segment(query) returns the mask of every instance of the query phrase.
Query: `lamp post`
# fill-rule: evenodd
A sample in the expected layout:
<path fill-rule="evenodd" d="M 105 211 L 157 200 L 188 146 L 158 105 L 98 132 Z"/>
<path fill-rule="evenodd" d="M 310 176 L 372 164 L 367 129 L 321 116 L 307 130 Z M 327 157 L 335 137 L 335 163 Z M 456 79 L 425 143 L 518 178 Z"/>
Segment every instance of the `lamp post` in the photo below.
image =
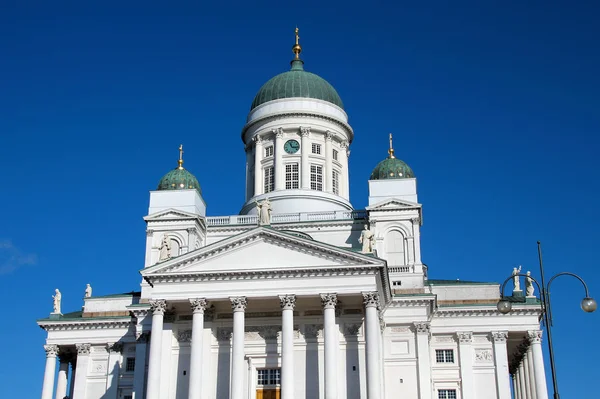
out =
<path fill-rule="evenodd" d="M 582 278 L 574 273 L 566 272 L 562 272 L 552 276 L 546 286 L 544 278 L 544 271 L 542 257 L 541 244 L 538 240 L 538 255 L 540 267 L 540 273 L 541 279 L 540 283 L 532 277 L 525 274 L 515 274 L 505 280 L 502 286 L 501 293 L 501 300 L 497 303 L 497 308 L 500 313 L 507 314 L 512 310 L 512 302 L 507 299 L 504 295 L 504 290 L 507 282 L 517 276 L 522 276 L 529 277 L 536 285 L 540 293 L 540 297 L 542 304 L 542 311 L 547 332 L 547 338 L 553 386 L 554 394 L 554 399 L 560 399 L 556 374 L 551 328 L 552 326 L 552 315 L 550 297 L 550 288 L 552 283 L 557 277 L 564 276 L 570 276 L 579 280 L 583 285 L 585 292 L 585 296 L 581 303 L 582 310 L 588 313 L 594 312 L 597 308 L 597 304 L 595 300 L 590 297 L 588 287 Z"/>

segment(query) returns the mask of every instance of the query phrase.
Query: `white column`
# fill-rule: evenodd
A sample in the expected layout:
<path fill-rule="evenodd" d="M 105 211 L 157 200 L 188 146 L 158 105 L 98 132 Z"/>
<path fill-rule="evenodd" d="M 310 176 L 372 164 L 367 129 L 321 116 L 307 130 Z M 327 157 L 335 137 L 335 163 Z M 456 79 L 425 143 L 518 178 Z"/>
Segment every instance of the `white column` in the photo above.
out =
<path fill-rule="evenodd" d="M 431 394 L 432 390 L 431 379 L 430 354 L 429 349 L 430 323 L 415 323 L 417 347 L 418 377 L 419 395 L 418 399 L 431 399 Z"/>
<path fill-rule="evenodd" d="M 56 388 L 56 392 L 55 399 L 63 399 L 67 394 L 68 373 L 69 367 L 69 360 L 67 356 L 63 354 L 64 355 L 59 355 L 59 369 Z"/>
<path fill-rule="evenodd" d="M 245 310 L 247 306 L 247 297 L 232 297 L 230 300 L 232 305 L 233 315 L 233 329 L 231 371 L 230 399 L 244 399 L 244 375 L 245 371 L 244 364 L 244 354 L 245 316 Z"/>
<path fill-rule="evenodd" d="M 521 399 L 519 388 L 520 390 L 520 388 L 518 380 L 518 370 L 516 370 L 512 376 L 513 391 L 514 395 L 514 399 Z"/>
<path fill-rule="evenodd" d="M 532 386 L 533 382 L 531 379 L 529 363 L 529 357 L 527 352 L 526 351 L 524 355 L 522 360 L 524 371 L 524 377 L 526 390 L 528 399 L 535 399 L 535 398 L 532 393 Z"/>
<path fill-rule="evenodd" d="M 337 304 L 337 294 L 332 293 L 321 294 L 321 300 L 324 311 L 324 358 L 325 368 L 324 377 L 325 399 L 337 399 L 337 364 L 336 353 L 338 345 L 338 333 L 335 320 L 335 308 Z"/>
<path fill-rule="evenodd" d="M 529 384 L 531 396 L 533 398 L 537 398 L 534 369 L 533 364 L 533 357 L 531 345 L 528 347 L 527 354 L 527 361 L 529 380 Z"/>
<path fill-rule="evenodd" d="M 117 399 L 118 380 L 120 372 L 120 360 L 123 347 L 123 344 L 117 342 L 112 344 L 107 345 L 107 349 L 109 353 L 109 357 L 107 367 L 107 371 L 106 392 L 102 399 Z"/>
<path fill-rule="evenodd" d="M 309 155 L 310 151 L 309 144 L 308 140 L 310 132 L 310 127 L 301 127 L 301 149 L 300 147 L 301 155 L 301 189 L 310 189 L 310 174 Z"/>
<path fill-rule="evenodd" d="M 161 367 L 162 338 L 163 332 L 163 323 L 164 313 L 166 309 L 166 300 L 158 300 L 149 300 L 152 313 L 152 321 L 150 345 L 150 352 L 148 368 L 148 379 L 146 393 L 147 391 L 146 399 L 159 399 L 160 391 Z"/>
<path fill-rule="evenodd" d="M 509 372 L 507 346 L 506 342 L 507 338 L 507 334 L 506 330 L 501 332 L 492 332 L 494 357 L 496 372 L 497 398 L 500 399 L 511 399 L 510 380 L 511 378 Z"/>
<path fill-rule="evenodd" d="M 71 365 L 71 378 L 68 397 L 72 399 L 74 398 L 74 389 L 76 377 L 76 356 L 72 357 L 70 361 Z"/>
<path fill-rule="evenodd" d="M 363 296 L 363 303 L 365 307 L 366 337 L 366 355 L 367 377 L 367 399 L 378 399 L 382 398 L 381 391 L 381 373 L 380 366 L 381 358 L 379 350 L 379 340 L 380 330 L 378 313 L 379 303 L 378 294 L 375 292 L 366 292 L 362 294 Z"/>
<path fill-rule="evenodd" d="M 459 353 L 460 373 L 462 384 L 462 399 L 475 399 L 474 390 L 473 365 L 472 332 L 458 332 L 457 334 L 459 341 Z"/>
<path fill-rule="evenodd" d="M 325 174 L 324 183 L 324 191 L 328 192 L 333 193 L 333 178 L 332 157 L 333 159 L 332 150 L 332 133 L 328 131 L 325 134 L 325 167 L 324 176 Z"/>
<path fill-rule="evenodd" d="M 282 349 L 281 392 L 282 399 L 293 399 L 295 395 L 295 391 L 294 382 L 295 378 L 294 365 L 294 324 L 293 313 L 296 301 L 295 295 L 283 295 L 279 296 L 282 313 Z"/>
<path fill-rule="evenodd" d="M 532 331 L 528 331 L 528 336 L 532 350 L 532 357 L 533 369 L 535 376 L 535 382 L 537 399 L 548 399 L 545 371 L 543 357 L 541 345 L 542 331 L 538 330 L 534 330 Z"/>
<path fill-rule="evenodd" d="M 254 154 L 254 196 L 257 196 L 263 193 L 263 176 L 262 163 L 261 165 L 263 154 L 263 145 L 261 137 L 257 135 L 253 138 L 254 144 L 255 142 L 254 149 L 255 153 Z"/>
<path fill-rule="evenodd" d="M 340 178 L 340 196 L 346 199 L 349 199 L 349 173 L 348 160 L 350 153 L 348 146 L 349 145 L 347 141 L 343 141 L 340 145 L 341 146 L 339 156 L 339 160 L 342 166 L 342 172 Z"/>
<path fill-rule="evenodd" d="M 91 351 L 91 344 L 76 344 L 77 354 L 77 368 L 78 372 L 74 373 L 75 378 L 74 383 L 73 393 L 72 395 L 74 399 L 86 399 L 87 378 L 87 374 L 90 351 Z"/>
<path fill-rule="evenodd" d="M 275 190 L 283 190 L 285 187 L 285 169 L 283 163 L 283 128 L 279 127 L 281 128 L 273 129 L 273 133 L 275 134 L 274 147 L 274 162 L 275 184 Z"/>
<path fill-rule="evenodd" d="M 413 257 L 415 264 L 422 264 L 421 256 L 420 241 L 420 224 L 421 220 L 420 217 L 411 218 L 413 230 L 413 237 L 414 237 L 413 241 L 414 257 Z"/>
<path fill-rule="evenodd" d="M 149 332 L 141 332 L 136 334 L 135 363 L 134 369 L 133 390 L 133 399 L 143 399 L 144 395 L 145 381 L 147 346 L 149 336 Z"/>
<path fill-rule="evenodd" d="M 146 248 L 145 261 L 145 265 L 146 267 L 152 264 L 152 249 L 153 245 L 152 244 L 154 231 L 151 229 L 147 229 L 146 232 Z"/>
<path fill-rule="evenodd" d="M 246 152 L 246 182 L 245 197 L 245 201 L 248 201 L 252 197 L 254 185 L 253 187 L 254 176 L 251 174 L 252 170 L 251 167 L 253 155 L 251 150 L 251 146 L 248 146 L 245 148 Z"/>
<path fill-rule="evenodd" d="M 190 300 L 190 304 L 192 308 L 193 312 L 190 365 L 189 384 L 189 390 L 188 399 L 198 399 L 201 397 L 202 387 L 202 366 L 204 323 L 204 312 L 208 305 L 206 298 L 195 298 Z"/>
<path fill-rule="evenodd" d="M 54 390 L 54 385 L 56 366 L 56 359 L 59 349 L 57 345 L 43 345 L 46 352 L 46 360 L 41 399 L 52 399 L 52 395 Z"/>
<path fill-rule="evenodd" d="M 531 399 L 528 395 L 528 391 L 526 386 L 525 377 L 524 364 L 523 360 L 519 363 L 518 374 L 519 372 L 519 377 L 520 395 L 522 399 Z"/>

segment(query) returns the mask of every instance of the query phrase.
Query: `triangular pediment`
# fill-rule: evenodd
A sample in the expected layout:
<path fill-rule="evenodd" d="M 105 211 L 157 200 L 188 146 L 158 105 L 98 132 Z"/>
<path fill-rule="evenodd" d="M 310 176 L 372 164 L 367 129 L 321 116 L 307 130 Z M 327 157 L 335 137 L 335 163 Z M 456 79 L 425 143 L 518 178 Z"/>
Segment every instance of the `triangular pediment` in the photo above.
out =
<path fill-rule="evenodd" d="M 356 266 L 384 267 L 385 262 L 372 256 L 343 249 L 319 242 L 285 233 L 264 227 L 259 227 L 249 231 L 226 239 L 170 260 L 152 266 L 141 271 L 142 276 L 149 278 L 153 276 L 201 274 L 211 274 L 224 275 L 232 273 L 246 273 L 291 270 L 331 269 Z"/>
<path fill-rule="evenodd" d="M 419 209 L 422 207 L 421 204 L 401 199 L 395 198 L 390 198 L 372 205 L 366 208 L 369 211 L 387 210 L 410 209 Z"/>
<path fill-rule="evenodd" d="M 144 217 L 144 221 L 160 221 L 181 220 L 198 219 L 200 216 L 196 214 L 170 208 Z"/>

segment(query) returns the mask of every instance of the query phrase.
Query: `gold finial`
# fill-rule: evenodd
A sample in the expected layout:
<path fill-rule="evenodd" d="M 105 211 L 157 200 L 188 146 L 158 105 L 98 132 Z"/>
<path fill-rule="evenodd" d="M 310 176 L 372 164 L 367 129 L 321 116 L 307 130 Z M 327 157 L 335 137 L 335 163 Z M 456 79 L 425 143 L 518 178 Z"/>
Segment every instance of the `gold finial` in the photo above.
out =
<path fill-rule="evenodd" d="M 182 143 L 179 147 L 179 156 L 178 165 L 178 169 L 183 169 L 183 152 L 183 147 Z"/>
<path fill-rule="evenodd" d="M 394 154 L 393 143 L 392 135 L 390 132 L 389 137 L 389 143 L 390 147 L 388 151 L 389 155 L 389 158 L 395 158 Z"/>
<path fill-rule="evenodd" d="M 295 54 L 295 59 L 299 60 L 300 58 L 299 56 L 302 50 L 302 48 L 299 43 L 299 29 L 297 26 L 295 29 L 295 44 L 292 49 Z"/>

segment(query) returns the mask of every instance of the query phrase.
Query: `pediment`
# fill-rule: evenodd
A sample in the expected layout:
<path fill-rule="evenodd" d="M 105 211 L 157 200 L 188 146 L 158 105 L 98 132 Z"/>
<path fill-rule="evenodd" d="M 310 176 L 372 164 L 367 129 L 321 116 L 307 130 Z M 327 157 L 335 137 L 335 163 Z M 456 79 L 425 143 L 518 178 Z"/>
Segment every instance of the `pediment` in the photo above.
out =
<path fill-rule="evenodd" d="M 167 209 L 144 217 L 144 221 L 162 221 L 181 220 L 198 219 L 199 215 L 179 210 L 174 209 Z"/>
<path fill-rule="evenodd" d="M 372 205 L 366 208 L 369 211 L 389 210 L 410 209 L 419 209 L 422 207 L 421 204 L 400 199 L 396 198 L 391 198 Z"/>
<path fill-rule="evenodd" d="M 335 247 L 330 245 L 263 227 L 259 227 L 247 232 L 234 236 L 167 261 L 152 266 L 141 271 L 142 275 L 148 279 L 154 276 L 202 274 L 221 275 L 245 273 L 262 273 L 271 271 L 275 272 L 299 270 L 346 268 L 356 266 L 379 268 L 386 264 L 383 260 L 367 255 Z"/>

